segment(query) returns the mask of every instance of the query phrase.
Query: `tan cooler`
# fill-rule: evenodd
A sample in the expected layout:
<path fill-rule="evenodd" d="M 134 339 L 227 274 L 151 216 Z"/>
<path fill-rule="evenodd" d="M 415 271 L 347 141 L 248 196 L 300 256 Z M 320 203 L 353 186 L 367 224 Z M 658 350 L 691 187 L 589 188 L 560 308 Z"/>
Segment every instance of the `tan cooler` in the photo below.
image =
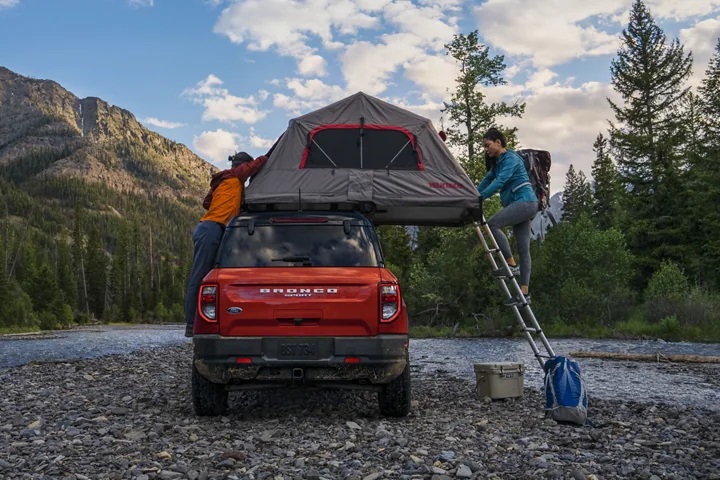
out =
<path fill-rule="evenodd" d="M 521 363 L 483 363 L 474 365 L 477 383 L 476 391 L 481 398 L 488 397 L 495 399 L 518 397 L 522 397 L 524 389 L 524 378 L 525 366 Z"/>

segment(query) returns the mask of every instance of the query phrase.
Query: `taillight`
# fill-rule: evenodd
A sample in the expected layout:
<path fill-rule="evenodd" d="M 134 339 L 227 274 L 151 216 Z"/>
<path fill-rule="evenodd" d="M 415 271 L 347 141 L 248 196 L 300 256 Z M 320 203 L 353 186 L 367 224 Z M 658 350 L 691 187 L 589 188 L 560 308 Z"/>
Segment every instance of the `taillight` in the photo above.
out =
<path fill-rule="evenodd" d="M 209 321 L 217 321 L 217 286 L 213 285 L 205 285 L 201 287 L 199 295 L 199 309 L 202 316 Z"/>
<path fill-rule="evenodd" d="M 380 284 L 381 321 L 387 322 L 392 321 L 399 311 L 399 293 L 398 286 L 394 284 Z"/>

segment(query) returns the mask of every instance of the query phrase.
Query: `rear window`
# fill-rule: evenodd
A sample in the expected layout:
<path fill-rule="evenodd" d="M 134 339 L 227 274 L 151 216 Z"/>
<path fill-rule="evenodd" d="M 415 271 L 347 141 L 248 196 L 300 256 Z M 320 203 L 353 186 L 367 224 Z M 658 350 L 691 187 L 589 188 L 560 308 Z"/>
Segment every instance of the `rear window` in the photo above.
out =
<path fill-rule="evenodd" d="M 255 225 L 253 235 L 249 234 L 247 227 L 240 226 L 227 229 L 218 259 L 218 266 L 222 268 L 310 266 L 317 267 L 376 267 L 380 265 L 379 254 L 375 247 L 374 234 L 370 228 L 365 226 L 352 225 L 346 234 L 343 224 L 302 225 L 294 224 Z"/>

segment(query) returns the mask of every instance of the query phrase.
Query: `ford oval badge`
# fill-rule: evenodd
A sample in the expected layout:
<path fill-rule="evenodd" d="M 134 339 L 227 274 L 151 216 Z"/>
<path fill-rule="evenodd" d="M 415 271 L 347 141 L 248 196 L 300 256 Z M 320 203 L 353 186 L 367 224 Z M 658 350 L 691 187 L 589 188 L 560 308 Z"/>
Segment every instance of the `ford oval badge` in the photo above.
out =
<path fill-rule="evenodd" d="M 234 306 L 228 308 L 227 311 L 230 314 L 238 314 L 242 312 L 242 308 Z"/>

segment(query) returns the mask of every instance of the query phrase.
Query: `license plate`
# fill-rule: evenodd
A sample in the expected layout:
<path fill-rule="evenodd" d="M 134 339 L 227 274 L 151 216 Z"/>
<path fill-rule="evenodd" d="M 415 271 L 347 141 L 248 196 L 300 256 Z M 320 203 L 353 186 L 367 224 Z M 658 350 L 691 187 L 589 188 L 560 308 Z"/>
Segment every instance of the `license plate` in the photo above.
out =
<path fill-rule="evenodd" d="M 278 358 L 285 359 L 318 359 L 318 346 L 317 342 L 281 342 L 278 346 Z"/>

